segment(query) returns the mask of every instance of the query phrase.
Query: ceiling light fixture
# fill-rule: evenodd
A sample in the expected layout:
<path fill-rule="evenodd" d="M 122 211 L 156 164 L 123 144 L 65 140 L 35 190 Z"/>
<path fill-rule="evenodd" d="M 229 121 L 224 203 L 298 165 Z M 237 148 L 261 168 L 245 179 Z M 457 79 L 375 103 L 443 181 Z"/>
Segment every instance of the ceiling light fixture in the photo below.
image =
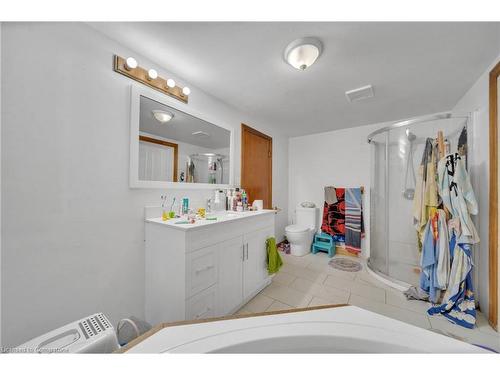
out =
<path fill-rule="evenodd" d="M 175 115 L 171 113 L 166 111 L 158 110 L 153 110 L 152 113 L 155 119 L 159 122 L 163 124 L 164 123 L 171 121 L 174 116 Z"/>
<path fill-rule="evenodd" d="M 295 68 L 299 70 L 304 70 L 311 66 L 318 58 L 321 55 L 323 48 L 321 41 L 316 38 L 310 37 L 304 37 L 296 40 L 290 43 L 285 49 L 284 54 L 284 58 L 286 62 Z"/>
<path fill-rule="evenodd" d="M 132 57 L 128 57 L 125 62 L 125 67 L 127 70 L 131 70 L 137 68 L 138 64 L 136 59 Z"/>
<path fill-rule="evenodd" d="M 166 83 L 168 87 L 173 88 L 177 85 L 176 84 L 174 80 L 170 78 L 170 79 L 167 80 Z"/>
<path fill-rule="evenodd" d="M 153 80 L 157 78 L 158 76 L 158 74 L 156 70 L 154 69 L 149 69 L 148 72 L 148 78 L 149 80 Z"/>
<path fill-rule="evenodd" d="M 189 87 L 185 86 L 187 87 L 185 87 L 182 89 L 182 93 L 187 96 L 189 95 L 191 91 Z"/>

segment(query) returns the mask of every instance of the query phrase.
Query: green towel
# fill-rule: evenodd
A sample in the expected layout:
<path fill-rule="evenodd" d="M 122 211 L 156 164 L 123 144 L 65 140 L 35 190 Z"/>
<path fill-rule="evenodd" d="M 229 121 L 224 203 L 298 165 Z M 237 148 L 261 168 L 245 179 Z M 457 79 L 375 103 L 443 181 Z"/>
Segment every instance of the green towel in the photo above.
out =
<path fill-rule="evenodd" d="M 269 274 L 273 274 L 277 272 L 281 267 L 283 263 L 279 253 L 278 252 L 276 244 L 276 239 L 273 237 L 271 237 L 266 240 L 267 256 L 268 272 Z"/>

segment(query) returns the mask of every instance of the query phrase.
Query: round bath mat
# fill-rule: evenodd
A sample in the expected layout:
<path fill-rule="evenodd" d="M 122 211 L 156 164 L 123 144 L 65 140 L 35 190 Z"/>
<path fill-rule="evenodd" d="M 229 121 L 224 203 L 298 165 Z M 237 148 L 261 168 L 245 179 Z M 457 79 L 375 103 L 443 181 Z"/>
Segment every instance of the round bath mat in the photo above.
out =
<path fill-rule="evenodd" d="M 328 263 L 330 266 L 336 269 L 348 272 L 357 272 L 361 270 L 362 266 L 360 262 L 353 260 L 345 258 L 334 258 Z"/>

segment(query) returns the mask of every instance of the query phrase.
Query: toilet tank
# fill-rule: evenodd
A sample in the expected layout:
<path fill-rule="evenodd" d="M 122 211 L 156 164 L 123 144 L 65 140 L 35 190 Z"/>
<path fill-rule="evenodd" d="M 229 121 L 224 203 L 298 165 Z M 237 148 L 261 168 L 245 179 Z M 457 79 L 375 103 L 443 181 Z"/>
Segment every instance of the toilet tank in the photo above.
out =
<path fill-rule="evenodd" d="M 317 207 L 313 208 L 308 208 L 300 206 L 296 208 L 296 224 L 305 226 L 311 228 L 317 229 L 318 219 L 318 212 L 319 212 Z"/>

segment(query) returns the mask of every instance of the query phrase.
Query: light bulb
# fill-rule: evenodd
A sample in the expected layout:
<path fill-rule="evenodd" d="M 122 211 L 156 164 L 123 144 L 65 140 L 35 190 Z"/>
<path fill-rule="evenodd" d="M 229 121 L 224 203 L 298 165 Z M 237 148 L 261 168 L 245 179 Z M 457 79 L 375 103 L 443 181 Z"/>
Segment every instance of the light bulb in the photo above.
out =
<path fill-rule="evenodd" d="M 168 79 L 167 82 L 167 86 L 171 88 L 174 88 L 176 85 L 175 81 L 172 79 Z"/>
<path fill-rule="evenodd" d="M 131 70 L 137 68 L 138 64 L 136 60 L 132 57 L 128 57 L 125 62 L 125 67 L 127 70 Z"/>
<path fill-rule="evenodd" d="M 311 37 L 304 38 L 298 39 L 290 43 L 286 48 L 284 52 L 284 57 L 285 61 L 295 68 L 299 70 L 304 70 L 311 66 L 318 58 L 322 52 L 322 43 L 318 39 Z"/>
<path fill-rule="evenodd" d="M 157 110 L 153 110 L 152 113 L 156 120 L 161 123 L 165 123 L 170 121 L 174 116 L 175 115 L 171 113 L 166 111 Z"/>
<path fill-rule="evenodd" d="M 182 91 L 184 95 L 188 96 L 190 94 L 191 90 L 190 91 L 189 86 L 188 88 L 187 86 L 183 88 Z"/>
<path fill-rule="evenodd" d="M 148 72 L 148 78 L 149 80 L 153 80 L 157 78 L 158 76 L 158 75 L 157 71 L 153 69 L 149 69 Z"/>

